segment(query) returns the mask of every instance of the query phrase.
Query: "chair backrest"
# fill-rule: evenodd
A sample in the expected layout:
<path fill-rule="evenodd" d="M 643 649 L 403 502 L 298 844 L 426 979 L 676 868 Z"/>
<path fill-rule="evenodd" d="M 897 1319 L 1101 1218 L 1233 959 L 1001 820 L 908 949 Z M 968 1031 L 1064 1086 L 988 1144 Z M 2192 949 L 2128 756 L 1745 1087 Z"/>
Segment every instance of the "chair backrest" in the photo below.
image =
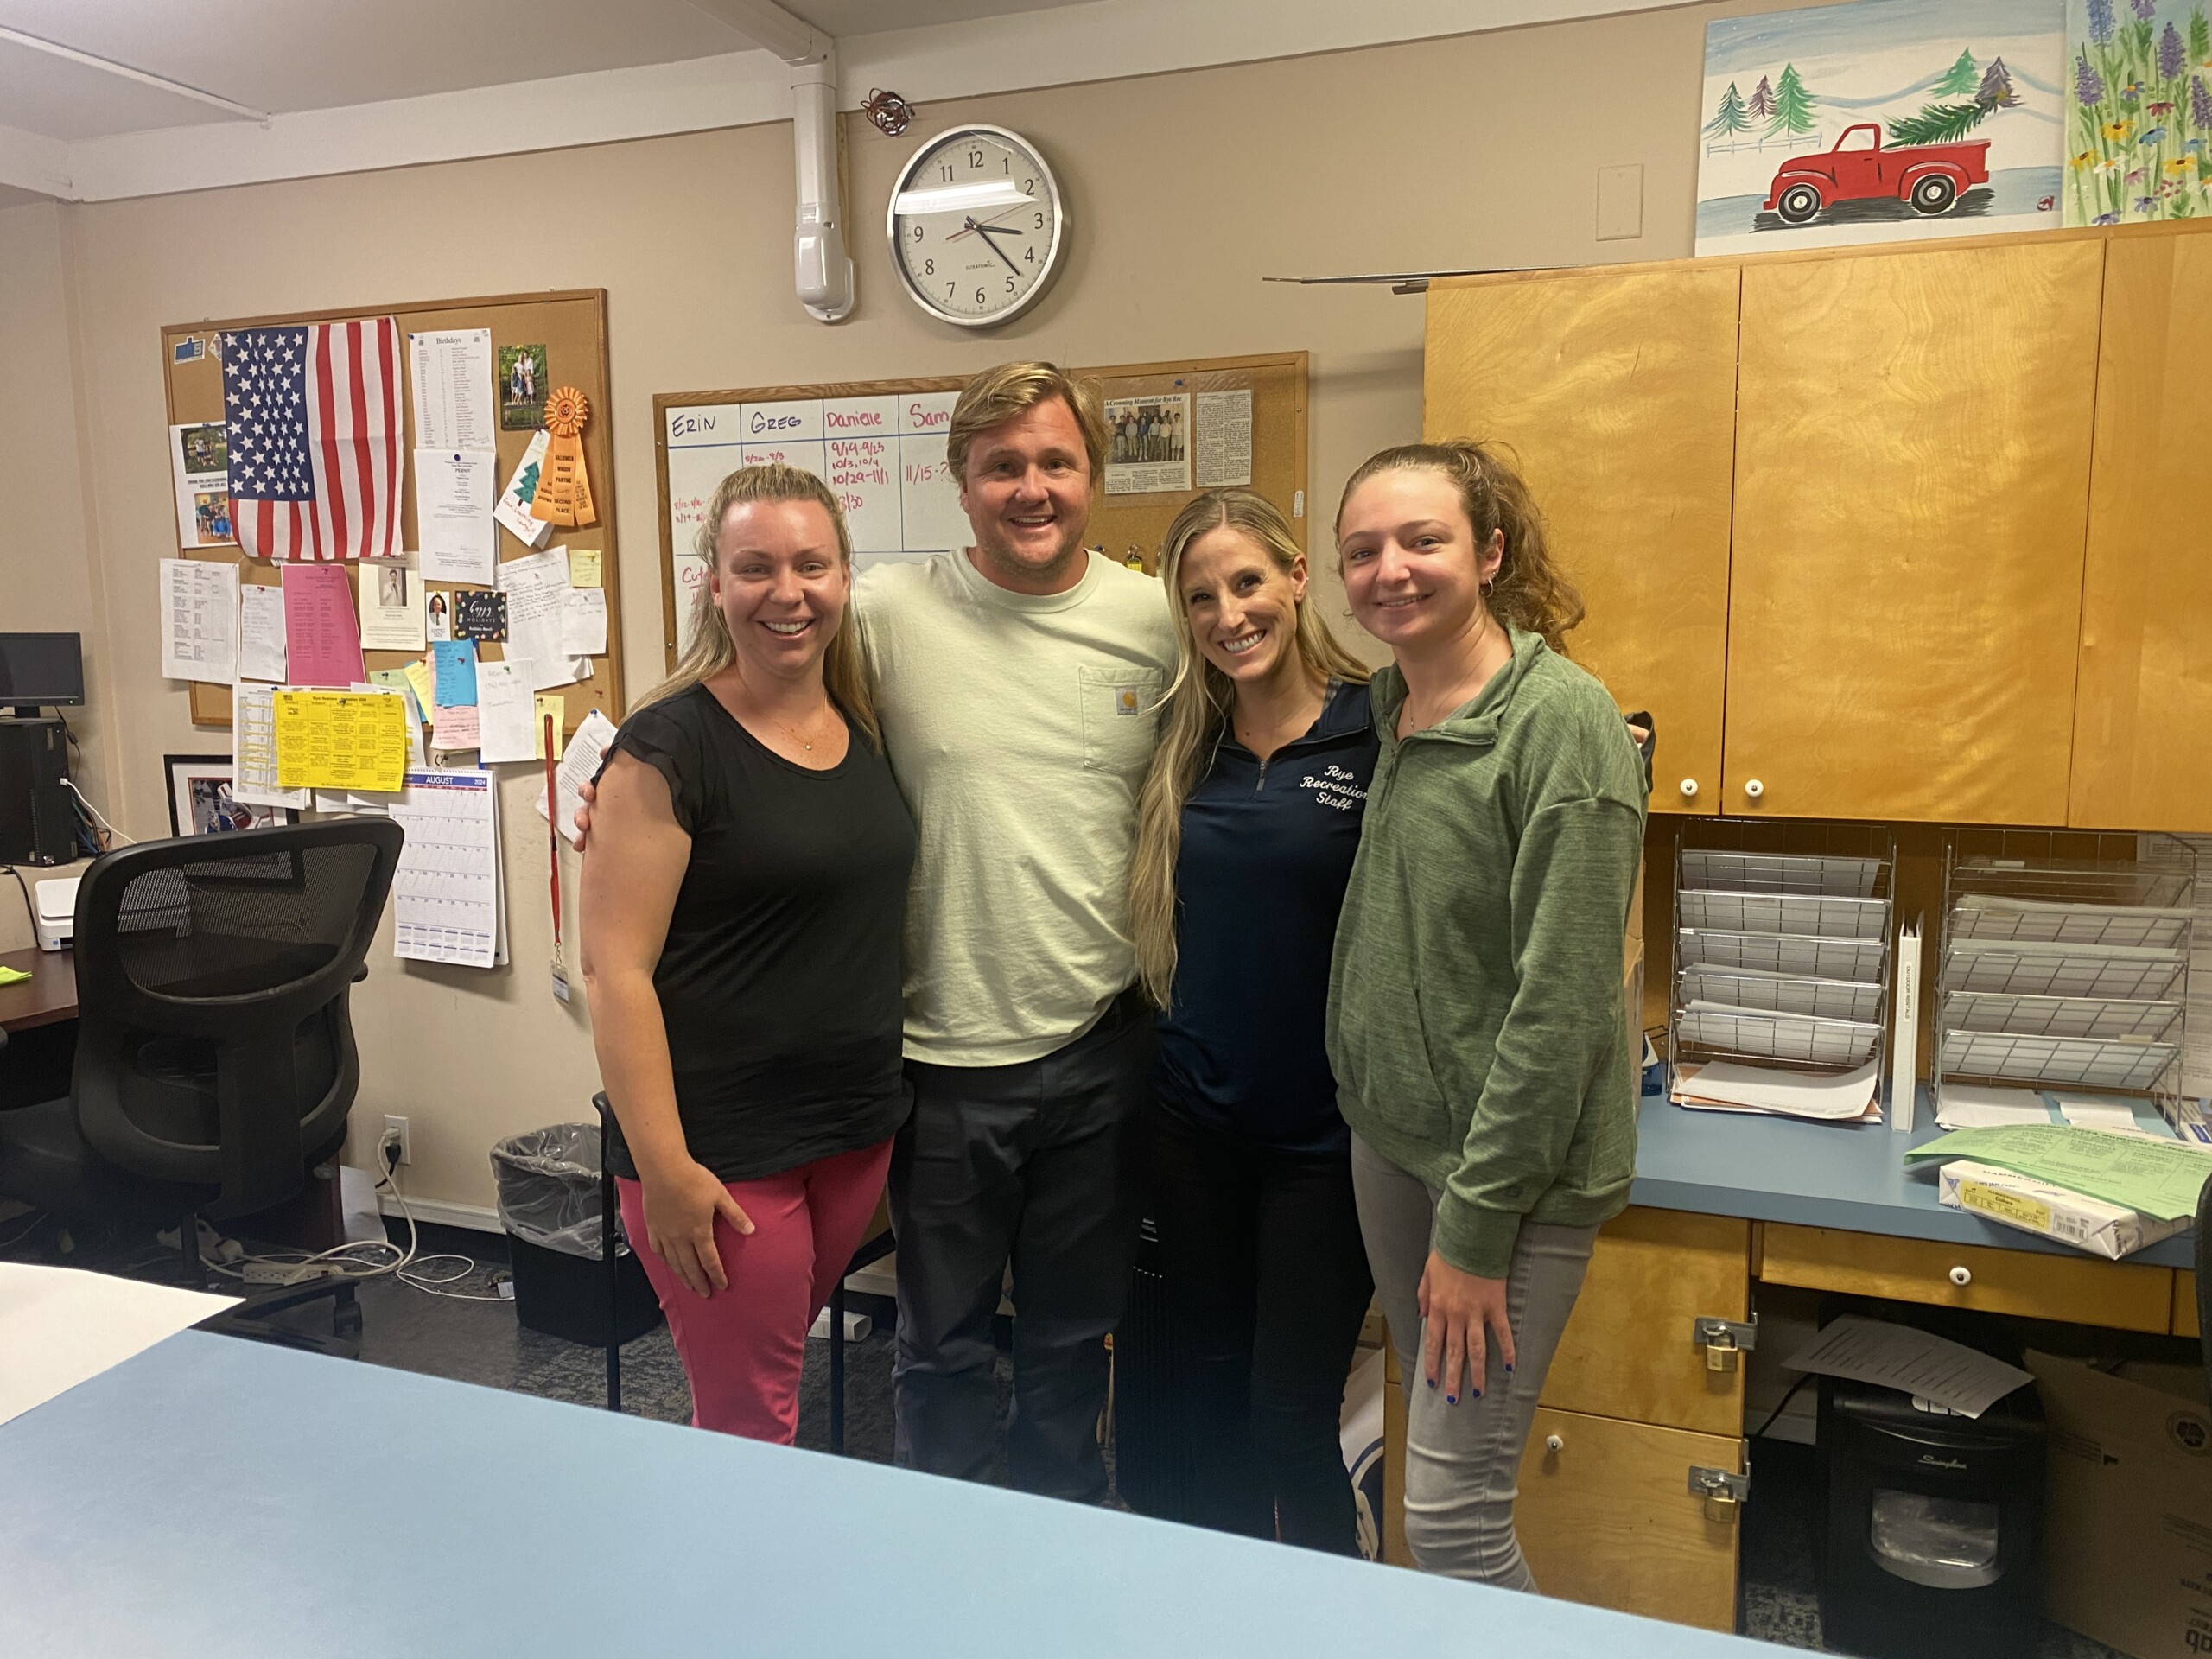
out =
<path fill-rule="evenodd" d="M 218 1189 L 203 1205 L 211 1215 L 244 1214 L 281 1201 L 300 1190 L 308 1158 L 341 1135 L 359 1076 L 346 999 L 378 927 L 404 836 L 399 825 L 379 817 L 142 842 L 101 856 L 86 869 L 79 889 L 73 939 L 80 1021 L 73 1090 L 79 1133 L 102 1157 L 143 1178 Z"/>
<path fill-rule="evenodd" d="M 2212 1388 L 2212 1179 L 2209 1177 L 2201 1192 L 2195 1226 L 2196 1274 L 2195 1278 L 2200 1337 L 2207 1374 L 2208 1388 Z"/>

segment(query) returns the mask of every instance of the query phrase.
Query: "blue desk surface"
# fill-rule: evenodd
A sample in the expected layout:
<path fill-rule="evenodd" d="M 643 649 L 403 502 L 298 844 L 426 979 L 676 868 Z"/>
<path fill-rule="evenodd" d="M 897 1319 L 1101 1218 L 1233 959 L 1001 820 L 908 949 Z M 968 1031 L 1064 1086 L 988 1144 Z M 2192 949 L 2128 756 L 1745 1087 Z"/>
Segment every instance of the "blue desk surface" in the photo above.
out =
<path fill-rule="evenodd" d="M 1900 1135 L 1880 1123 L 1841 1125 L 1770 1116 L 1685 1110 L 1660 1096 L 1646 1096 L 1641 1108 L 1634 1203 L 1639 1205 L 2093 1259 L 2083 1252 L 1939 1205 L 1935 1163 L 1906 1169 L 1903 1152 L 1942 1133 L 1931 1124 Z M 2194 1265 L 2194 1239 L 2185 1232 L 2125 1258 L 2129 1262 L 2189 1268 Z"/>
<path fill-rule="evenodd" d="M 1709 1659 L 1781 1650 L 1707 1632 L 515 1395 L 188 1331 L 0 1427 L 0 1654 L 72 1659 L 164 1654 L 277 1659 L 332 1656 L 1154 1656 L 1452 1653 L 1492 1647 L 1525 1659 L 1634 1653 L 1641 1659 Z"/>

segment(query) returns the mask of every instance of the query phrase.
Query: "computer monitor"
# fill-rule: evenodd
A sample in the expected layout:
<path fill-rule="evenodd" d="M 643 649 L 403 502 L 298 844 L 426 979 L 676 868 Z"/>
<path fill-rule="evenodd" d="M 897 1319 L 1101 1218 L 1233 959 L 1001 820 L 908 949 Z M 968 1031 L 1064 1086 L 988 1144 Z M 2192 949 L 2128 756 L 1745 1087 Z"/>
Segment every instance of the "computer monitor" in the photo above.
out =
<path fill-rule="evenodd" d="M 85 696 L 79 634 L 68 632 L 0 632 L 0 705 L 11 705 L 17 716 L 34 717 L 41 707 L 82 704 Z"/>

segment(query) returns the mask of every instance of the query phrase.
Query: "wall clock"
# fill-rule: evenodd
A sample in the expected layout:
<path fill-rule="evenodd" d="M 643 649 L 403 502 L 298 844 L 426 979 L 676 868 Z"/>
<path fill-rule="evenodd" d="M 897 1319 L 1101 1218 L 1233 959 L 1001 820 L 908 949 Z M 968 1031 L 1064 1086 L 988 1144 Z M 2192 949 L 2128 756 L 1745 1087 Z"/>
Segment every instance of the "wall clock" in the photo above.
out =
<path fill-rule="evenodd" d="M 1064 244 L 1067 216 L 1054 175 L 1036 148 L 1022 137 L 1001 127 L 969 124 L 927 141 L 907 162 L 893 186 L 886 220 L 893 261 L 910 296 L 929 315 L 961 327 L 987 327 L 1007 322 L 1040 298 L 1057 270 Z"/>

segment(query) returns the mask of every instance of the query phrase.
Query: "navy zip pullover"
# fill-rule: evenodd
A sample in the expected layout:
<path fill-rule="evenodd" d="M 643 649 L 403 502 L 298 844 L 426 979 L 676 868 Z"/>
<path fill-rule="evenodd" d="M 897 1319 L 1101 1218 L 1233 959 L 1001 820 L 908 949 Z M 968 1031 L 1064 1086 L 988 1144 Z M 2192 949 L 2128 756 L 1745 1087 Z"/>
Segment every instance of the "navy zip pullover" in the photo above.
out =
<path fill-rule="evenodd" d="M 1184 804 L 1177 871 L 1179 960 L 1171 1008 L 1160 1015 L 1154 1089 L 1165 1106 L 1192 1121 L 1283 1152 L 1321 1156 L 1348 1151 L 1349 1141 L 1325 1047 L 1328 976 L 1338 916 L 1358 844 L 1364 807 L 1378 753 L 1367 686 L 1336 682 L 1313 728 L 1263 762 L 1224 730 L 1207 771 Z"/>

